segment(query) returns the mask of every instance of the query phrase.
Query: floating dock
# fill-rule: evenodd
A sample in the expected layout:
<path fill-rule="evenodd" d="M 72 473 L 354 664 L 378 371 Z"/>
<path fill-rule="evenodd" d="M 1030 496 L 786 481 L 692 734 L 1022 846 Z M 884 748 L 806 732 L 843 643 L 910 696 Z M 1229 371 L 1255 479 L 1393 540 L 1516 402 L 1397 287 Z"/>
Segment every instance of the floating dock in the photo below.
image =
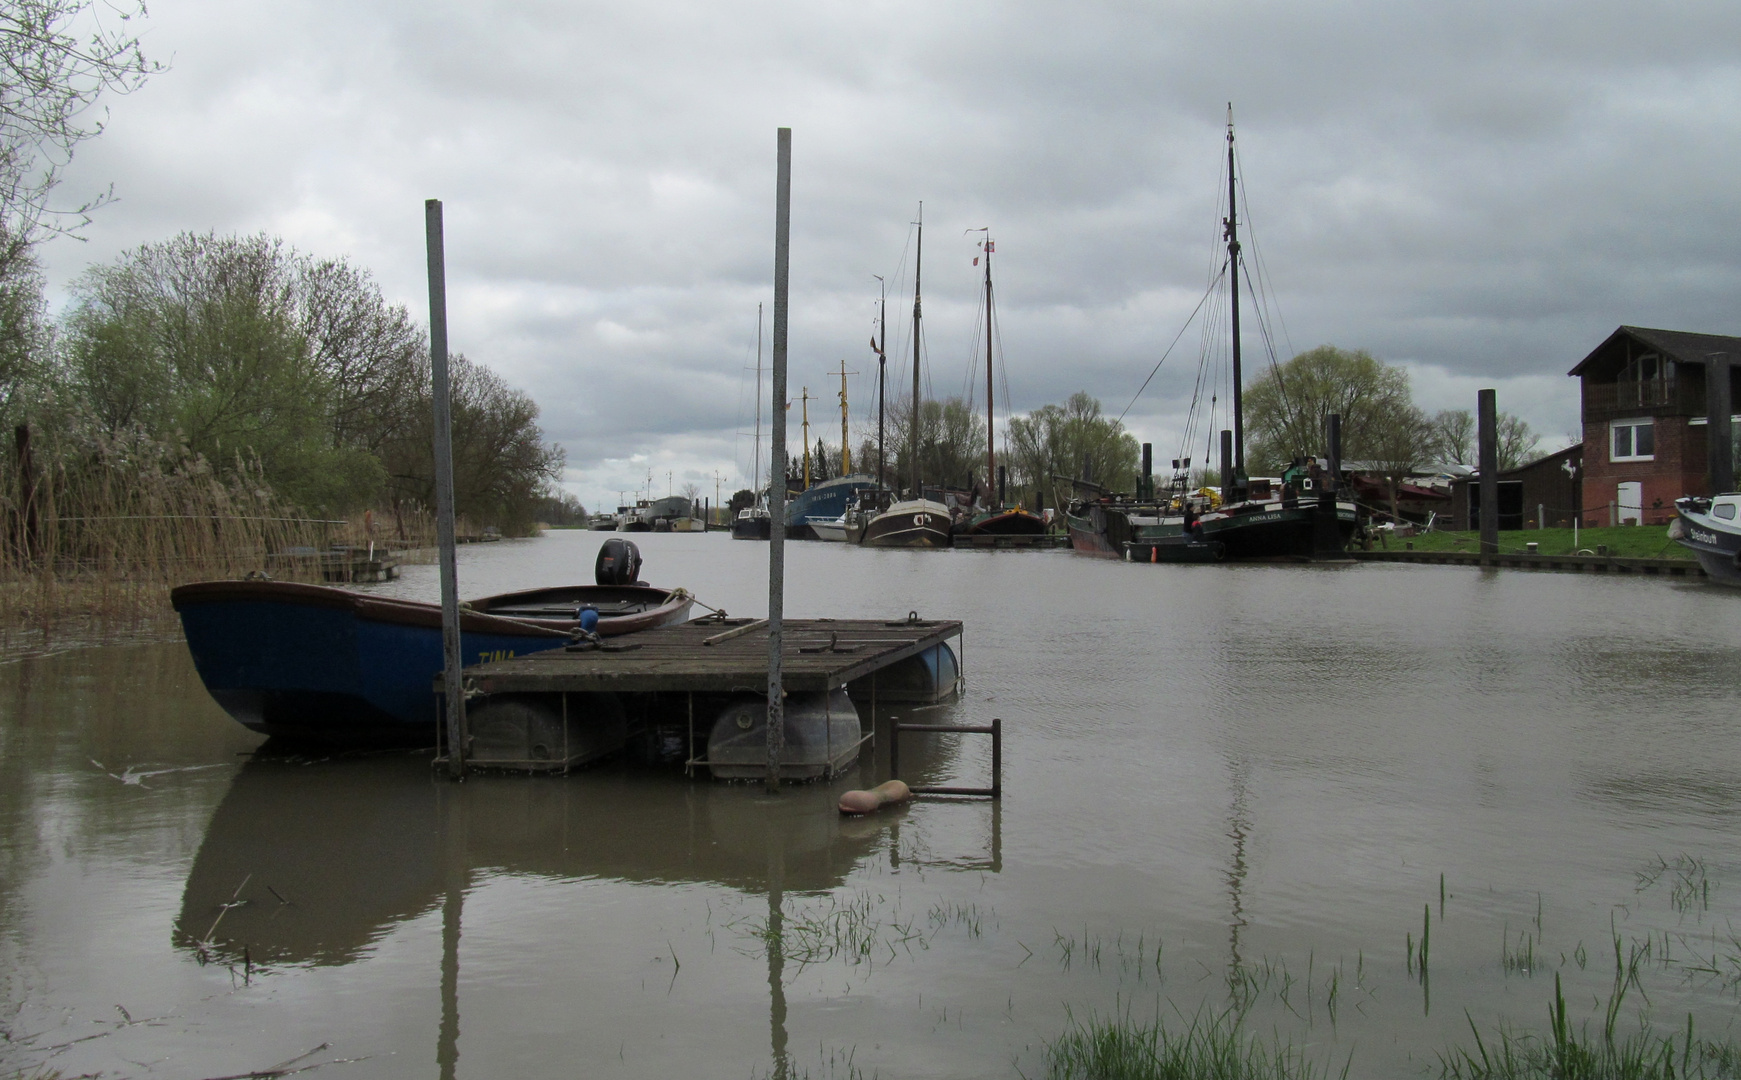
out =
<path fill-rule="evenodd" d="M 494 658 L 464 669 L 470 760 L 483 767 L 565 770 L 637 743 L 652 761 L 683 758 L 686 770 L 705 765 L 718 778 L 743 779 L 765 775 L 769 636 L 767 621 L 711 617 L 608 639 L 586 640 L 523 657 Z M 781 777 L 800 780 L 831 777 L 854 761 L 871 736 L 863 730 L 857 701 L 867 703 L 874 718 L 878 701 L 934 703 L 959 691 L 961 622 L 909 616 L 893 620 L 785 619 L 782 640 L 782 683 L 786 696 Z"/>
<path fill-rule="evenodd" d="M 486 694 L 533 693 L 767 693 L 769 644 L 767 621 L 707 617 L 679 625 L 638 632 L 597 646 L 586 644 L 474 665 L 463 671 L 469 689 Z M 894 620 L 786 619 L 783 626 L 782 681 L 787 692 L 826 692 L 846 687 L 962 635 L 960 621 L 911 618 Z"/>
<path fill-rule="evenodd" d="M 394 580 L 399 576 L 399 560 L 385 547 L 354 547 L 336 546 L 325 551 L 309 547 L 293 547 L 268 557 L 268 565 L 279 570 L 317 568 L 324 581 L 334 583 L 376 583 Z"/>

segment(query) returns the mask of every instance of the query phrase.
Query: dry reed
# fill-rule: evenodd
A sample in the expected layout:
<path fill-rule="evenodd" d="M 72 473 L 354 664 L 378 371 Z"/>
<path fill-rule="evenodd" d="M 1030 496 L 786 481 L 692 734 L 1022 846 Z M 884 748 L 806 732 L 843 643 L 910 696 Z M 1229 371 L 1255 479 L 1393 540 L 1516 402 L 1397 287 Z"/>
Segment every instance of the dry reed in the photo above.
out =
<path fill-rule="evenodd" d="M 22 443 L 0 482 L 5 533 L 0 542 L 0 658 L 28 655 L 81 644 L 174 637 L 180 629 L 169 603 L 169 591 L 178 584 L 267 573 L 279 580 L 319 581 L 317 559 L 285 557 L 345 544 L 391 551 L 399 558 L 429 544 L 433 529 L 426 513 L 404 511 L 381 522 L 359 515 L 350 521 L 320 520 L 299 512 L 274 494 L 256 463 L 242 461 L 222 472 L 198 455 L 149 441 L 116 439 L 38 458 Z"/>

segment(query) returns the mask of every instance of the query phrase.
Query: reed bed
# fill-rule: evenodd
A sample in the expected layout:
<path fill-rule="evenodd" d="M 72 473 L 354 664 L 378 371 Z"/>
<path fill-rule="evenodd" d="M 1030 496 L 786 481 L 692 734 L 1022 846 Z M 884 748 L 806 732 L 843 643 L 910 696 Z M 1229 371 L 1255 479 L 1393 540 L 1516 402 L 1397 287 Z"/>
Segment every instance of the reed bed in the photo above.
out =
<path fill-rule="evenodd" d="M 224 471 L 191 452 L 141 440 L 110 440 L 33 460 L 27 450 L 11 462 L 0 484 L 0 514 L 5 530 L 0 547 L 0 657 L 16 657 L 83 644 L 172 637 L 179 629 L 168 599 L 171 588 L 190 581 L 235 578 L 264 573 L 279 580 L 319 581 L 320 570 L 313 560 L 273 558 L 288 552 L 325 550 L 336 544 L 378 544 L 406 556 L 431 544 L 433 529 L 425 512 L 403 512 L 382 523 L 362 514 L 351 520 L 314 518 L 283 502 L 264 480 L 257 464 L 241 460 Z"/>

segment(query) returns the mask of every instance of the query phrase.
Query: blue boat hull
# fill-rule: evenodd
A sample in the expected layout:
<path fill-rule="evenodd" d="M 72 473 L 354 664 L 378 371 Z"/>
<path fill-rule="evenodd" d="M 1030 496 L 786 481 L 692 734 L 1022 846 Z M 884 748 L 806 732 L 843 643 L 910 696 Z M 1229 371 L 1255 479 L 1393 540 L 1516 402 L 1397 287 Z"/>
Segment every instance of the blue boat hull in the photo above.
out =
<path fill-rule="evenodd" d="M 192 604 L 182 610 L 183 624 L 196 667 L 212 696 L 238 721 L 261 734 L 306 736 L 337 742 L 434 744 L 438 714 L 432 682 L 443 666 L 440 628 L 396 625 L 360 618 L 352 610 L 281 603 Z M 564 645 L 566 637 L 462 633 L 462 653 L 466 663 L 533 653 Z"/>
<path fill-rule="evenodd" d="M 375 598 L 345 590 L 275 582 L 225 582 L 183 586 L 172 594 L 195 666 L 212 697 L 237 721 L 260 734 L 339 744 L 435 745 L 439 712 L 433 684 L 444 666 L 439 610 L 435 605 Z M 498 616 L 474 610 L 462 617 L 462 661 L 468 665 L 544 651 L 566 645 L 572 621 Z M 620 618 L 600 618 L 600 633 L 619 633 L 686 618 L 691 601 L 686 593 L 643 588 L 600 588 L 592 592 L 615 598 L 638 591 L 650 594 L 646 604 Z M 494 600 L 525 602 L 533 593 L 477 601 L 473 608 L 486 608 Z M 586 595 L 589 587 L 579 587 L 564 594 Z"/>
<path fill-rule="evenodd" d="M 877 488 L 875 478 L 865 475 L 850 475 L 822 482 L 793 497 L 786 505 L 787 537 L 791 539 L 819 539 L 809 525 L 809 518 L 839 519 L 860 490 Z"/>

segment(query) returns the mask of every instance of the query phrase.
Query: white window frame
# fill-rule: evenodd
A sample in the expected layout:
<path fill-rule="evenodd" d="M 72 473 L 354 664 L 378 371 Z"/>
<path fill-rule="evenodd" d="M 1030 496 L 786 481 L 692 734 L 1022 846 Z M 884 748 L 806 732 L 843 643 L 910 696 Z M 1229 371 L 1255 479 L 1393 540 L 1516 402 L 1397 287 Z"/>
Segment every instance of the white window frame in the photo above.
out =
<path fill-rule="evenodd" d="M 1646 417 L 1611 421 L 1609 425 L 1608 451 L 1610 461 L 1614 463 L 1647 462 L 1654 461 L 1654 417 Z M 1653 453 L 1641 455 L 1637 454 L 1623 456 L 1614 454 L 1614 438 L 1616 430 L 1620 428 L 1634 428 L 1630 441 L 1636 448 L 1636 428 L 1647 425 L 1653 429 Z"/>

